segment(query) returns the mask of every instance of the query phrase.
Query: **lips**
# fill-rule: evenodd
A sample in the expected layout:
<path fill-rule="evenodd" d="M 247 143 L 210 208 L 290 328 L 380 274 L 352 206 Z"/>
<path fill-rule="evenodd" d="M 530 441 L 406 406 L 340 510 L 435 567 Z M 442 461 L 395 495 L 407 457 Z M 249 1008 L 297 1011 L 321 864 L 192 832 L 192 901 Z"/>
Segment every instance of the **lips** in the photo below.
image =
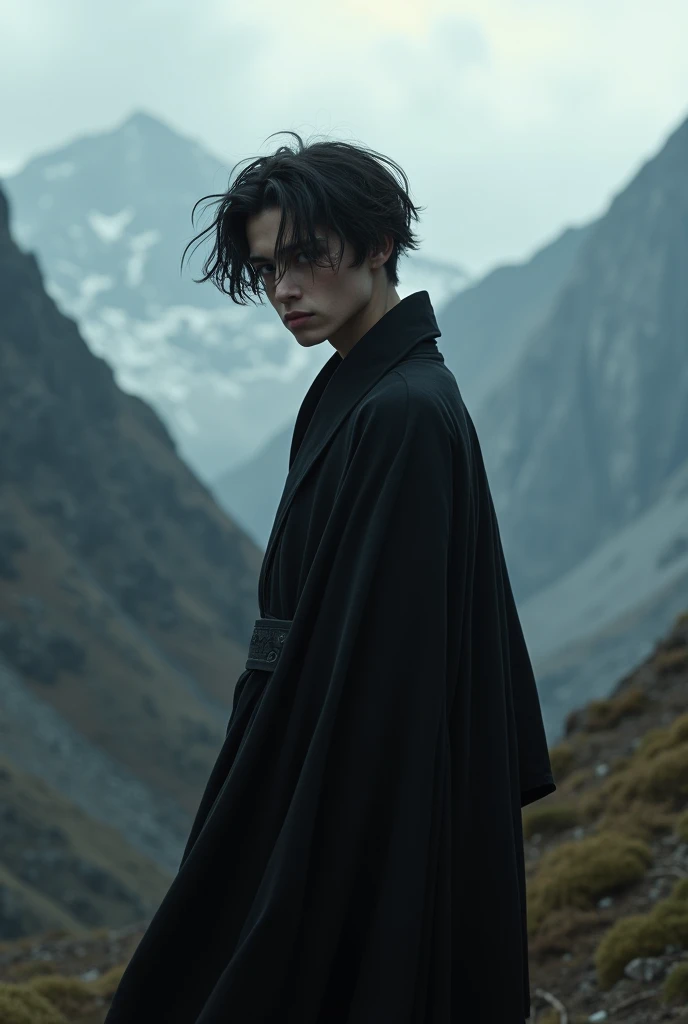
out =
<path fill-rule="evenodd" d="M 289 323 L 295 320 L 301 319 L 312 316 L 312 313 L 292 313 L 285 316 L 285 322 Z"/>
<path fill-rule="evenodd" d="M 299 331 L 307 326 L 309 320 L 313 318 L 314 314 L 307 314 L 286 320 L 285 321 L 285 326 L 294 332 Z"/>

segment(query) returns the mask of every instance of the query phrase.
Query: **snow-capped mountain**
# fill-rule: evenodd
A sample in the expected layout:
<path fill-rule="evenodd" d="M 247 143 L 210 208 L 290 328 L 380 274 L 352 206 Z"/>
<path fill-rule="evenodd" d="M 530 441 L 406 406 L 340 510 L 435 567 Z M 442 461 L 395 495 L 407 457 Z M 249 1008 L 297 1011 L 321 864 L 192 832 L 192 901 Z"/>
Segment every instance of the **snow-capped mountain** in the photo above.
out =
<path fill-rule="evenodd" d="M 74 319 L 92 351 L 110 362 L 120 388 L 149 400 L 166 422 L 184 457 L 206 480 L 251 455 L 295 413 L 312 379 L 333 351 L 327 342 L 310 352 L 301 348 L 268 304 L 237 306 L 211 283 L 195 284 L 214 239 L 209 235 L 192 247 L 181 265 L 184 246 L 213 221 L 215 206 L 210 197 L 228 189 L 232 165 L 209 153 L 204 146 L 140 111 L 112 130 L 85 136 L 30 160 L 23 169 L 1 182 L 10 202 L 12 235 L 20 246 L 38 256 L 47 291 L 64 313 Z M 411 253 L 400 260 L 401 295 L 426 287 L 438 303 L 464 287 L 470 278 L 460 267 Z"/>

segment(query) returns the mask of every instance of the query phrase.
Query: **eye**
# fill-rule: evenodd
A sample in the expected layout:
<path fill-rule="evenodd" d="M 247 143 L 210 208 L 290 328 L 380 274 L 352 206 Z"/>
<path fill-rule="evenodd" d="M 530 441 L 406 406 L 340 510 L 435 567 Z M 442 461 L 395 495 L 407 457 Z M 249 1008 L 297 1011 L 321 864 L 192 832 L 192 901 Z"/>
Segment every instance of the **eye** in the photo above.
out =
<path fill-rule="evenodd" d="M 271 264 L 262 264 L 257 270 L 257 274 L 261 277 L 268 266 L 270 267 L 274 266 Z M 303 255 L 308 263 L 312 262 L 304 251 L 299 251 L 296 254 L 297 257 Z M 272 273 L 272 271 L 269 272 Z"/>

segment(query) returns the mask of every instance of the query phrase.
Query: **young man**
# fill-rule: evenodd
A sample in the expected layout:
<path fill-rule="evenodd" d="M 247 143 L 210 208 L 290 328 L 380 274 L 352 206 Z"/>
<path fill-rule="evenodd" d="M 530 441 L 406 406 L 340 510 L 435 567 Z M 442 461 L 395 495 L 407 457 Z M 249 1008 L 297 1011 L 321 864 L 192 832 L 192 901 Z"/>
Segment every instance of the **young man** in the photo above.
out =
<path fill-rule="evenodd" d="M 297 152 L 284 148 L 251 164 L 224 196 L 215 226 L 217 261 L 207 276 L 240 302 L 246 285 L 267 299 L 302 347 L 330 342 L 335 351 L 313 381 L 296 418 L 287 478 L 261 569 L 258 590 L 261 617 L 256 621 L 245 669 L 237 681 L 226 737 L 195 817 L 180 869 L 122 978 L 106 1024 L 456 1024 L 523 1024 L 530 1006 L 521 807 L 555 790 L 533 674 L 513 598 L 478 439 L 454 378 L 436 344 L 440 334 L 427 291 L 398 298 L 398 253 L 416 246 L 408 225 L 416 210 L 394 176 L 366 151 L 337 141 L 302 147 Z"/>

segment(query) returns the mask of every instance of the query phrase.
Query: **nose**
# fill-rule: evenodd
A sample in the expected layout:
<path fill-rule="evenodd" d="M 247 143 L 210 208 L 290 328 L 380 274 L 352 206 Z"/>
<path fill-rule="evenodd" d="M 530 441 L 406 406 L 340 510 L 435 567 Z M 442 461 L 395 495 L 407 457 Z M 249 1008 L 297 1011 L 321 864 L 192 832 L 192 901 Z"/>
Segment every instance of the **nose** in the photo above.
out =
<path fill-rule="evenodd" d="M 275 287 L 275 297 L 280 301 L 284 301 L 288 299 L 292 299 L 300 294 L 299 290 L 291 279 L 288 270 L 282 279 Z"/>

